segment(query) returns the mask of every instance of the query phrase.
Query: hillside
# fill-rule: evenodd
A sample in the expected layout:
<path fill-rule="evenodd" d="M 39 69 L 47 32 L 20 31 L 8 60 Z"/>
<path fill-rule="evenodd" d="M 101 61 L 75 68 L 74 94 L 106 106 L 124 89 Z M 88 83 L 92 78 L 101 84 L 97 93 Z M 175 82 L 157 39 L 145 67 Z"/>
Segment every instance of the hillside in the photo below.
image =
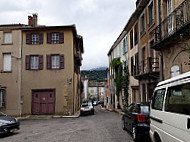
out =
<path fill-rule="evenodd" d="M 106 67 L 100 67 L 96 68 L 90 69 L 90 71 L 99 70 L 106 70 L 108 68 Z"/>
<path fill-rule="evenodd" d="M 106 70 L 82 70 L 81 73 L 81 77 L 85 77 L 86 74 L 88 76 L 88 80 L 89 79 L 93 81 L 101 82 L 104 81 L 107 76 Z"/>

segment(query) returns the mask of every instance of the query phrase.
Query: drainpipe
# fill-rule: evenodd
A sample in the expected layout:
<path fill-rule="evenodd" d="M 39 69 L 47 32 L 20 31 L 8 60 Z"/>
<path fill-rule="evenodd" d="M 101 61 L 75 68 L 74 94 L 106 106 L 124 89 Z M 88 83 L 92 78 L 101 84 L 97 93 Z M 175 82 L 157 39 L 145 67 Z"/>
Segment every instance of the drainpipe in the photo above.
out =
<path fill-rule="evenodd" d="M 21 47 L 20 54 L 21 62 L 21 66 L 20 70 L 21 68 L 20 75 L 20 83 L 19 88 L 20 86 L 19 90 L 20 94 L 20 117 L 22 117 L 22 106 L 23 108 L 22 104 L 23 106 L 22 95 L 22 63 L 23 65 L 22 60 L 22 54 L 23 42 L 22 43 L 23 39 L 22 33 L 23 34 L 21 29 Z"/>

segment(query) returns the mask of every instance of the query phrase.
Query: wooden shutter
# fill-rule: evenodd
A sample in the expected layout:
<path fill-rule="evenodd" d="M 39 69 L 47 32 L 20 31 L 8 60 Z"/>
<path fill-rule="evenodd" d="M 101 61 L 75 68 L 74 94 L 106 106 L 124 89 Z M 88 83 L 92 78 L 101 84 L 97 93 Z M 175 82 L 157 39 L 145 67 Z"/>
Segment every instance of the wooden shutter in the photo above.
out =
<path fill-rule="evenodd" d="M 60 69 L 64 69 L 64 54 L 61 54 L 60 57 Z"/>
<path fill-rule="evenodd" d="M 43 68 L 43 55 L 39 55 L 39 70 L 42 70 Z"/>
<path fill-rule="evenodd" d="M 39 44 L 43 44 L 43 34 L 41 32 L 39 35 Z"/>
<path fill-rule="evenodd" d="M 47 43 L 51 44 L 52 37 L 52 33 L 47 33 Z"/>
<path fill-rule="evenodd" d="M 47 63 L 47 69 L 51 69 L 51 55 L 47 55 L 46 57 Z"/>
<path fill-rule="evenodd" d="M 62 32 L 60 33 L 59 34 L 59 43 L 64 43 L 64 33 Z"/>
<path fill-rule="evenodd" d="M 26 44 L 31 44 L 31 34 L 26 34 Z"/>
<path fill-rule="evenodd" d="M 27 55 L 25 57 L 25 66 L 26 70 L 30 70 L 30 57 L 31 56 Z"/>

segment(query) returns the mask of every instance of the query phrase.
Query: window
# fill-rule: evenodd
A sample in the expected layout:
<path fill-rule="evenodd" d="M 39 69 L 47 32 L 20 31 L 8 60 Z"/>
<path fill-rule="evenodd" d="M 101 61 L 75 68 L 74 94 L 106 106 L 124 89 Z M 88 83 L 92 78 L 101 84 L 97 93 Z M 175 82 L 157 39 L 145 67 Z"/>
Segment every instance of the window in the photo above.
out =
<path fill-rule="evenodd" d="M 140 110 L 142 111 L 139 111 L 143 114 L 149 114 L 149 110 L 150 112 L 149 107 L 150 106 L 140 106 Z"/>
<path fill-rule="evenodd" d="M 58 55 L 54 55 L 50 57 L 52 58 L 51 62 L 52 60 L 51 67 L 53 69 L 58 69 L 60 64 L 59 65 L 60 61 L 60 56 Z"/>
<path fill-rule="evenodd" d="M 119 57 L 121 57 L 121 43 L 119 43 Z"/>
<path fill-rule="evenodd" d="M 133 47 L 133 30 L 131 30 L 130 33 L 130 49 L 134 48 Z"/>
<path fill-rule="evenodd" d="M 153 1 L 152 1 L 148 7 L 148 25 L 149 27 L 153 25 L 154 23 L 154 14 Z"/>
<path fill-rule="evenodd" d="M 9 53 L 5 53 L 4 55 L 3 53 L 3 59 L 4 61 L 3 64 L 4 62 L 3 67 L 3 71 L 11 71 L 11 54 Z"/>
<path fill-rule="evenodd" d="M 34 45 L 39 44 L 43 44 L 43 34 L 39 33 L 32 33 L 30 34 L 26 34 L 26 44 L 33 44 Z"/>
<path fill-rule="evenodd" d="M 0 89 L 0 108 L 5 108 L 5 99 L 6 93 L 5 89 Z"/>
<path fill-rule="evenodd" d="M 138 23 L 137 23 L 134 28 L 134 40 L 135 46 L 138 42 Z"/>
<path fill-rule="evenodd" d="M 31 56 L 30 59 L 31 60 L 30 63 L 31 61 L 30 68 L 33 69 L 38 69 L 39 67 L 39 56 Z"/>
<path fill-rule="evenodd" d="M 156 91 L 155 92 L 153 98 L 152 104 L 152 108 L 158 110 L 162 110 L 164 98 L 165 93 L 165 89 L 160 89 Z"/>
<path fill-rule="evenodd" d="M 183 114 L 190 115 L 190 83 L 185 84 L 181 85 L 168 88 L 166 100 L 165 106 L 165 110 L 169 112 L 173 112 Z"/>
<path fill-rule="evenodd" d="M 4 33 L 4 44 L 12 44 L 12 33 Z"/>
<path fill-rule="evenodd" d="M 47 43 L 52 44 L 60 44 L 64 43 L 64 33 L 60 32 L 55 32 L 57 33 L 48 33 L 47 36 Z"/>
<path fill-rule="evenodd" d="M 32 34 L 32 44 L 39 44 L 39 35 L 37 34 Z"/>
<path fill-rule="evenodd" d="M 141 36 L 145 34 L 145 15 L 144 13 L 141 17 L 141 34 L 140 32 Z"/>
<path fill-rule="evenodd" d="M 126 35 L 125 42 L 125 52 L 128 52 L 128 40 Z"/>
<path fill-rule="evenodd" d="M 133 55 L 131 58 L 131 74 L 133 77 L 134 73 L 134 66 Z"/>
<path fill-rule="evenodd" d="M 123 42 L 122 46 L 123 44 L 123 55 L 124 55 L 126 50 L 125 43 L 126 42 L 125 39 L 125 37 L 122 42 Z"/>
<path fill-rule="evenodd" d="M 59 43 L 59 33 L 52 33 L 52 43 L 54 44 Z"/>
<path fill-rule="evenodd" d="M 61 55 L 47 55 L 47 69 L 64 69 L 64 55 L 63 54 Z"/>
<path fill-rule="evenodd" d="M 134 65 L 135 74 L 138 74 L 139 72 L 139 59 L 138 58 L 139 54 L 137 52 L 135 55 L 135 67 Z"/>
<path fill-rule="evenodd" d="M 42 70 L 43 68 L 43 55 L 26 55 L 25 60 L 25 66 L 26 70 Z"/>

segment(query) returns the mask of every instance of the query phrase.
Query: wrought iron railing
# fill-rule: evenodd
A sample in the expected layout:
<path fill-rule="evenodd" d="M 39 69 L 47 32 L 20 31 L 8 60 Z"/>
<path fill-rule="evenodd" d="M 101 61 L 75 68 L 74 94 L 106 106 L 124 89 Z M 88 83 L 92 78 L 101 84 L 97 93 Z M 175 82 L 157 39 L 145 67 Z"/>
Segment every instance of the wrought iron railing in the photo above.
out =
<path fill-rule="evenodd" d="M 139 69 L 138 73 L 139 75 L 144 74 L 155 72 L 158 72 L 159 70 L 159 58 L 155 58 L 149 57 L 146 59 L 141 61 L 139 65 Z"/>
<path fill-rule="evenodd" d="M 190 0 L 184 0 L 171 14 L 166 17 L 166 19 L 159 24 L 152 32 L 151 30 L 150 36 L 151 38 L 154 37 L 155 41 L 154 40 L 153 46 L 157 45 L 158 44 L 165 39 L 169 37 L 175 33 L 183 27 L 190 23 Z"/>

